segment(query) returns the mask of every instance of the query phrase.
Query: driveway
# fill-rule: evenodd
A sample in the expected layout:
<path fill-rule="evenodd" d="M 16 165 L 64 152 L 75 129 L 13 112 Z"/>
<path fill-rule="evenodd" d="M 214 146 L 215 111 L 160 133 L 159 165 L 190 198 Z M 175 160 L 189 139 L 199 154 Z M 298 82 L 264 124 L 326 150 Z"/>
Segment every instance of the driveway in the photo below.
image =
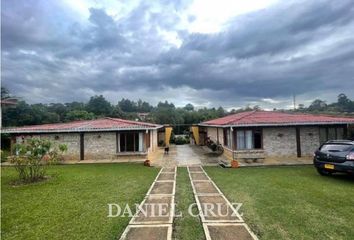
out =
<path fill-rule="evenodd" d="M 217 156 L 210 151 L 207 147 L 198 146 L 194 145 L 187 144 L 185 145 L 171 145 L 170 148 L 169 154 L 162 154 L 156 162 L 156 165 L 168 167 L 177 166 L 205 165 L 218 165 L 220 160 L 225 160 L 224 156 Z"/>

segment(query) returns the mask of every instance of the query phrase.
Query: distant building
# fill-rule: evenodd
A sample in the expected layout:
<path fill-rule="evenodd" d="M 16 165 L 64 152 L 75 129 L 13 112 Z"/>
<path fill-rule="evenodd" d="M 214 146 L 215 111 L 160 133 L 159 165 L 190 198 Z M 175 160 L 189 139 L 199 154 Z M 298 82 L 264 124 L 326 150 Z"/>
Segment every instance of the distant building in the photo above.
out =
<path fill-rule="evenodd" d="M 149 120 L 150 113 L 137 113 L 138 117 L 140 121 L 144 121 Z"/>

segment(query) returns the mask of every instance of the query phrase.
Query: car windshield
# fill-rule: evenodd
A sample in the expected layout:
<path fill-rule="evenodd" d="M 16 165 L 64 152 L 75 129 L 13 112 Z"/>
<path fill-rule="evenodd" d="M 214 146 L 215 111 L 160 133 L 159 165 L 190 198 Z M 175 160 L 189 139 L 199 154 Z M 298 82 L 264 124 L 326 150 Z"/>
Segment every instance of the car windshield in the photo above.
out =
<path fill-rule="evenodd" d="M 321 151 L 340 152 L 347 151 L 351 150 L 352 146 L 353 145 L 343 144 L 335 144 L 331 143 L 333 144 L 325 144 L 321 147 Z"/>

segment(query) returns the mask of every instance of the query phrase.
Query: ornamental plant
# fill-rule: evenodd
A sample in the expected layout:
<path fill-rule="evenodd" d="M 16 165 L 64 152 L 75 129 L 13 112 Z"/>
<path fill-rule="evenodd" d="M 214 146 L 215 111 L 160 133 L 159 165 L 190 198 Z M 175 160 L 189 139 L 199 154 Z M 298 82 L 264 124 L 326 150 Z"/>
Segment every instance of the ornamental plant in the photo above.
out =
<path fill-rule="evenodd" d="M 17 172 L 18 172 L 19 180 L 23 182 L 34 182 L 39 181 L 45 178 L 46 170 L 48 166 L 56 163 L 63 160 L 62 154 L 67 151 L 67 146 L 64 144 L 54 145 L 48 140 L 41 139 L 35 138 L 31 138 L 24 142 L 25 143 L 15 145 L 16 155 L 11 157 L 11 163 L 13 163 Z"/>

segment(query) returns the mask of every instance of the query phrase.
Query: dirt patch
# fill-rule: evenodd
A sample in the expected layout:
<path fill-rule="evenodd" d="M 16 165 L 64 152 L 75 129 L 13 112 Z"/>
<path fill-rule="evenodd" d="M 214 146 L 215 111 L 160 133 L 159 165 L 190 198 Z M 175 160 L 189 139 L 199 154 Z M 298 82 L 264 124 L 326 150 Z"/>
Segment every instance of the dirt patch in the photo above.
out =
<path fill-rule="evenodd" d="M 227 220 L 234 221 L 241 220 L 235 213 L 227 201 L 221 196 L 198 196 L 198 199 L 200 203 L 205 220 Z"/>
<path fill-rule="evenodd" d="M 221 239 L 226 240 L 253 240 L 252 236 L 243 225 L 223 225 L 225 226 L 219 225 L 207 225 L 212 240 L 217 240 Z"/>
<path fill-rule="evenodd" d="M 217 189 L 215 187 L 211 182 L 193 182 L 195 189 L 198 195 L 199 194 L 207 193 L 209 194 L 213 193 L 217 194 L 219 193 Z"/>
<path fill-rule="evenodd" d="M 192 179 L 193 180 L 209 180 L 207 176 L 203 173 L 192 173 L 190 174 Z"/>
<path fill-rule="evenodd" d="M 141 210 L 138 214 L 134 219 L 134 223 L 145 223 L 154 222 L 169 223 L 171 212 L 171 203 L 172 197 L 170 196 L 149 196 L 141 207 Z"/>
<path fill-rule="evenodd" d="M 173 173 L 161 173 L 158 178 L 157 181 L 170 180 L 174 180 L 174 178 L 175 174 Z"/>
<path fill-rule="evenodd" d="M 163 227 L 165 226 L 159 227 L 151 227 L 147 226 L 145 227 L 131 227 L 128 232 L 125 238 L 127 240 L 137 240 L 135 239 L 144 240 L 166 240 L 168 236 L 168 227 Z"/>
<path fill-rule="evenodd" d="M 202 172 L 203 171 L 201 167 L 199 166 L 190 166 L 189 169 L 190 172 Z"/>
<path fill-rule="evenodd" d="M 155 182 L 155 183 L 150 193 L 151 194 L 173 194 L 173 190 L 174 182 Z"/>

